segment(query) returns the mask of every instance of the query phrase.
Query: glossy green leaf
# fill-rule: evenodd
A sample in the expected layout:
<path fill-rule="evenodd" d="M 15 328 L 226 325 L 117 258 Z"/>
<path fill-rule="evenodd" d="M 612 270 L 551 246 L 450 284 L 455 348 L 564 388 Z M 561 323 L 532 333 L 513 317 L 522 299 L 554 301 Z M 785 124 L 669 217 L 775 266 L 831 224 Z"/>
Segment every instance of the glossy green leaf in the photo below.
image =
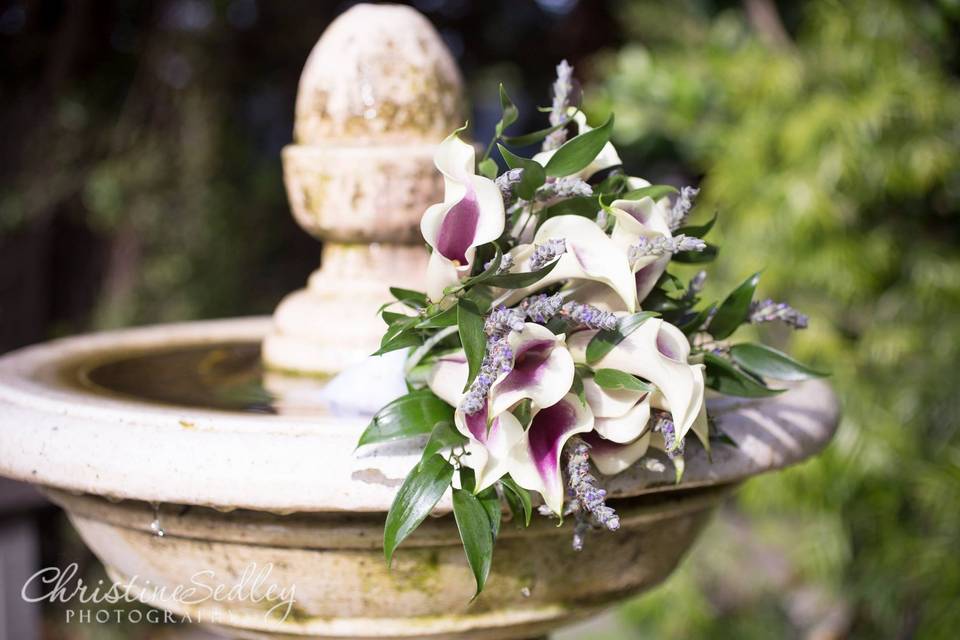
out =
<path fill-rule="evenodd" d="M 409 319 L 410 316 L 398 312 L 382 311 L 381 316 L 385 323 L 389 326 L 393 324 L 398 321 L 403 321 Z"/>
<path fill-rule="evenodd" d="M 396 333 L 388 332 L 384 337 L 386 340 L 377 351 L 372 354 L 374 356 L 382 355 L 389 352 L 422 344 L 423 341 L 420 335 L 410 328 L 406 328 Z"/>
<path fill-rule="evenodd" d="M 503 146 L 498 144 L 498 148 L 507 165 L 512 169 L 522 169 L 521 178 L 519 182 L 516 186 L 516 192 L 519 197 L 526 200 L 532 200 L 537 189 L 544 184 L 546 178 L 546 174 L 543 166 L 533 160 L 517 156 Z"/>
<path fill-rule="evenodd" d="M 501 136 L 501 139 L 507 144 L 517 147 L 525 147 L 540 142 L 552 133 L 565 126 L 566 122 L 560 124 L 526 134 L 514 136 Z"/>
<path fill-rule="evenodd" d="M 664 197 L 677 193 L 678 191 L 675 187 L 668 185 L 651 185 L 629 191 L 619 196 L 618 199 L 637 200 L 647 197 L 657 201 Z"/>
<path fill-rule="evenodd" d="M 505 494 L 511 494 L 519 503 L 524 519 L 524 525 L 529 527 L 533 509 L 530 495 L 528 491 L 519 485 L 509 476 L 502 477 L 500 482 Z"/>
<path fill-rule="evenodd" d="M 453 420 L 454 408 L 428 390 L 419 390 L 397 398 L 379 410 L 361 436 L 357 446 L 381 443 L 422 435 L 429 434 L 438 422 L 449 422 Z"/>
<path fill-rule="evenodd" d="M 465 444 L 469 440 L 454 428 L 453 422 L 447 421 L 442 421 L 437 423 L 432 430 L 429 438 L 424 447 L 420 464 L 421 468 L 432 456 L 446 448 Z"/>
<path fill-rule="evenodd" d="M 788 355 L 765 345 L 752 343 L 743 343 L 731 346 L 730 353 L 731 359 L 742 368 L 757 375 L 785 381 L 797 381 L 825 376 L 829 374 L 814 369 L 795 360 Z"/>
<path fill-rule="evenodd" d="M 493 550 L 493 539 L 490 522 L 486 510 L 477 498 L 472 492 L 461 489 L 453 489 L 453 508 L 455 518 L 468 563 L 474 575 L 476 583 L 476 590 L 475 597 L 481 593 L 488 577 L 492 560 Z"/>
<path fill-rule="evenodd" d="M 688 336 L 700 329 L 710 316 L 713 311 L 717 306 L 716 301 L 704 308 L 694 315 L 688 320 L 677 326 Z"/>
<path fill-rule="evenodd" d="M 612 114 L 602 126 L 577 136 L 566 142 L 551 156 L 545 168 L 547 176 L 561 177 L 575 174 L 588 166 L 597 156 L 609 140 L 613 130 L 614 118 Z"/>
<path fill-rule="evenodd" d="M 600 360 L 606 355 L 618 344 L 650 318 L 660 315 L 656 312 L 644 311 L 620 319 L 616 329 L 599 331 L 588 343 L 585 356 L 588 364 L 592 364 Z"/>
<path fill-rule="evenodd" d="M 458 302 L 458 329 L 461 341 L 468 364 L 468 375 L 464 391 L 468 388 L 475 378 L 480 368 L 485 352 L 487 337 L 484 331 L 484 319 L 478 308 L 471 301 L 462 299 Z"/>
<path fill-rule="evenodd" d="M 703 251 L 684 251 L 673 254 L 672 261 L 685 264 L 700 264 L 714 261 L 717 257 L 720 249 L 715 245 L 708 243 Z"/>
<path fill-rule="evenodd" d="M 502 82 L 499 87 L 499 94 L 502 113 L 500 121 L 496 124 L 496 136 L 500 137 L 505 129 L 518 120 L 519 113 L 517 108 L 509 97 Z"/>
<path fill-rule="evenodd" d="M 595 371 L 594 378 L 594 382 L 599 386 L 607 389 L 616 390 L 620 389 L 636 391 L 652 391 L 653 387 L 631 374 L 620 370 L 608 368 L 600 368 Z"/>
<path fill-rule="evenodd" d="M 389 567 L 396 547 L 417 528 L 438 502 L 449 486 L 453 476 L 454 467 L 442 457 L 434 455 L 421 466 L 414 466 L 397 492 L 386 518 L 383 543 L 385 558 Z"/>
<path fill-rule="evenodd" d="M 418 329 L 441 328 L 457 325 L 457 308 L 454 304 L 453 306 L 429 316 L 414 326 Z"/>
<path fill-rule="evenodd" d="M 500 499 L 495 489 L 491 486 L 476 494 L 477 497 L 487 514 L 491 532 L 494 542 L 499 534 L 502 516 L 502 509 Z"/>
<path fill-rule="evenodd" d="M 417 309 L 425 307 L 429 304 L 428 299 L 425 293 L 412 290 L 395 287 L 390 287 L 389 291 L 398 301 L 412 308 Z"/>
<path fill-rule="evenodd" d="M 523 288 L 534 284 L 542 279 L 552 271 L 559 261 L 555 260 L 538 270 L 530 272 L 508 273 L 492 276 L 483 283 L 489 286 L 510 289 Z"/>
<path fill-rule="evenodd" d="M 729 336 L 742 324 L 747 320 L 756 287 L 759 281 L 760 273 L 758 272 L 748 278 L 724 299 L 710 323 L 707 329 L 711 335 L 718 339 L 724 339 Z"/>
<path fill-rule="evenodd" d="M 705 382 L 706 386 L 726 395 L 745 397 L 767 397 L 777 395 L 786 390 L 769 388 L 735 367 L 732 363 L 722 357 L 707 352 L 704 356 L 705 370 Z"/>
<path fill-rule="evenodd" d="M 709 221 L 701 225 L 689 225 L 681 227 L 673 233 L 674 236 L 682 234 L 691 237 L 704 238 L 707 234 L 714 226 L 717 220 L 717 216 L 716 212 Z"/>

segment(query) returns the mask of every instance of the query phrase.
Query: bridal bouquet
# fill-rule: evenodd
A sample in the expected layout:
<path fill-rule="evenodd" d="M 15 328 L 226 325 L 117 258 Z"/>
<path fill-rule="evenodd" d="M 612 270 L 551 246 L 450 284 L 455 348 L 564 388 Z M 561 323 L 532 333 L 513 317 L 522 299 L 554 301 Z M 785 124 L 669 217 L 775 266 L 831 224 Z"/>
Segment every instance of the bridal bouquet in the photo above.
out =
<path fill-rule="evenodd" d="M 409 392 L 381 409 L 360 438 L 360 446 L 416 437 L 423 442 L 423 456 L 399 488 L 385 524 L 384 549 L 388 564 L 398 546 L 421 522 L 450 489 L 454 515 L 479 594 L 484 587 L 503 513 L 522 526 L 528 525 L 537 505 L 541 514 L 575 519 L 573 547 L 578 550 L 590 528 L 616 530 L 620 525 L 597 476 L 618 474 L 646 456 L 665 455 L 673 464 L 680 482 L 686 443 L 692 436 L 708 453 L 713 435 L 704 398 L 706 388 L 731 396 L 762 397 L 782 391 L 767 386 L 766 379 L 799 380 L 820 374 L 772 348 L 749 342 L 729 342 L 740 324 L 779 321 L 803 329 L 807 318 L 784 303 L 754 300 L 759 274 L 750 276 L 723 300 L 701 305 L 704 271 L 685 283 L 668 271 L 672 263 L 707 263 L 717 256 L 717 248 L 704 240 L 716 219 L 697 225 L 687 223 L 698 189 L 653 184 L 625 172 L 610 139 L 614 118 L 592 129 L 573 100 L 572 67 L 559 64 L 548 128 L 527 135 L 509 136 L 504 132 L 518 117 L 517 110 L 501 86 L 502 115 L 492 140 L 481 156 L 454 131 L 438 148 L 434 160 L 445 181 L 444 201 L 427 208 L 421 222 L 422 236 L 431 249 L 424 292 L 392 288 L 396 300 L 380 309 L 387 328 L 378 353 L 408 349 L 405 371 Z M 542 142 L 542 151 L 527 159 L 508 150 Z M 490 155 L 495 147 L 507 168 L 502 173 Z"/>

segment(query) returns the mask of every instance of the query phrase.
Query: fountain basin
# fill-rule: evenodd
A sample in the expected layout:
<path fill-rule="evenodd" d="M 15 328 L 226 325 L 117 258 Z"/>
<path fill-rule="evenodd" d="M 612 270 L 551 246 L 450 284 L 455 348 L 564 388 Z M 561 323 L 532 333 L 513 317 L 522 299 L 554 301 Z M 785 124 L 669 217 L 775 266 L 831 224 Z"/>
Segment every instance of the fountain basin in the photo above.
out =
<path fill-rule="evenodd" d="M 695 444 L 689 448 L 684 482 L 674 485 L 670 464 L 638 465 L 608 481 L 612 503 L 624 517 L 621 532 L 591 535 L 582 554 L 570 550 L 571 527 L 540 519 L 527 531 L 504 523 L 486 592 L 471 602 L 473 580 L 461 550 L 448 501 L 441 501 L 433 517 L 400 548 L 391 573 L 384 566 L 380 545 L 383 521 L 397 487 L 418 458 L 417 447 L 407 442 L 355 452 L 356 441 L 369 418 L 338 415 L 317 398 L 321 381 L 261 372 L 258 346 L 272 325 L 266 317 L 141 328 L 66 339 L 24 349 L 0 358 L 0 474 L 41 485 L 60 505 L 115 580 L 127 583 L 132 576 L 171 588 L 188 584 L 197 572 L 212 571 L 218 581 L 233 585 L 250 565 L 271 566 L 270 583 L 296 587 L 296 603 L 284 621 L 264 614 L 276 602 L 202 602 L 185 606 L 154 600 L 155 605 L 210 623 L 238 637 L 301 636 L 324 638 L 522 638 L 542 634 L 660 582 L 674 569 L 718 502 L 743 479 L 797 462 L 819 451 L 833 435 L 839 415 L 836 399 L 824 382 L 806 382 L 775 398 L 758 401 L 724 401 L 711 407 L 721 429 L 738 446 L 716 443 L 711 460 Z M 155 536 L 157 521 L 165 536 Z"/>

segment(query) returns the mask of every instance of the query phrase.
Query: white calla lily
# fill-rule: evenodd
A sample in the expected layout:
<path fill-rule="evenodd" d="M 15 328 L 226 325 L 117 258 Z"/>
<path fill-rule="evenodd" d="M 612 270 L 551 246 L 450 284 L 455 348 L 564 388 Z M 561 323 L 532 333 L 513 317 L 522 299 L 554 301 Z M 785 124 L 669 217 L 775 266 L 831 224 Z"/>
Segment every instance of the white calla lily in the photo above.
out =
<path fill-rule="evenodd" d="M 704 366 L 700 364 L 690 365 L 688 361 L 690 346 L 685 335 L 676 327 L 658 318 L 650 318 L 631 333 L 598 362 L 592 363 L 595 368 L 611 368 L 621 370 L 638 376 L 653 383 L 664 398 L 664 406 L 672 414 L 677 440 L 682 439 L 694 425 L 703 409 L 704 399 Z M 587 345 L 596 332 L 582 331 L 569 336 L 569 346 L 576 362 L 585 362 L 585 353 Z"/>
<path fill-rule="evenodd" d="M 601 436 L 607 440 L 615 443 L 624 444 L 632 442 L 646 431 L 649 426 L 651 411 L 651 401 L 649 393 L 645 393 L 643 398 L 627 411 L 624 415 L 616 417 L 596 418 L 595 423 L 595 431 Z"/>
<path fill-rule="evenodd" d="M 463 350 L 455 352 L 439 357 L 431 368 L 426 378 L 427 387 L 436 395 L 449 404 L 456 407 L 461 401 L 468 376 L 469 369 L 466 357 Z"/>
<path fill-rule="evenodd" d="M 594 414 L 597 418 L 619 418 L 625 415 L 648 394 L 648 392 L 628 389 L 610 389 L 599 386 L 591 377 L 583 378 L 584 395 Z"/>
<path fill-rule="evenodd" d="M 651 197 L 645 197 L 638 200 L 616 200 L 611 204 L 610 211 L 616 220 L 611 236 L 612 240 L 626 252 L 643 237 L 652 237 L 661 235 L 671 239 L 672 235 L 667 218 L 667 211 L 663 200 L 656 202 Z M 637 298 L 641 302 L 651 291 L 662 274 L 666 270 L 672 256 L 668 253 L 662 256 L 640 256 L 631 263 L 631 268 L 635 275 L 635 283 Z"/>
<path fill-rule="evenodd" d="M 490 486 L 506 474 L 511 472 L 514 459 L 513 450 L 527 437 L 523 427 L 512 413 L 505 412 L 494 417 L 488 426 L 486 412 L 468 415 L 458 408 L 455 414 L 455 424 L 459 432 L 469 439 L 465 447 L 466 455 L 463 459 L 463 463 L 474 470 L 476 478 L 476 491 L 481 491 Z"/>
<path fill-rule="evenodd" d="M 584 436 L 584 441 L 590 445 L 590 458 L 600 472 L 605 475 L 615 475 L 627 469 L 646 454 L 651 444 L 652 432 L 648 431 L 628 444 L 619 444 L 605 439 L 596 433 L 591 433 Z"/>
<path fill-rule="evenodd" d="M 476 248 L 501 236 L 505 225 L 505 215 L 502 194 L 491 179 L 474 174 L 475 152 L 472 146 L 465 143 L 454 132 L 439 145 L 434 158 L 435 165 L 444 176 L 445 192 L 443 202 L 430 206 L 423 215 L 421 222 L 421 234 L 433 250 L 428 266 L 427 281 L 427 295 L 434 301 L 442 299 L 444 288 L 456 283 L 459 278 L 469 274 Z"/>
<path fill-rule="evenodd" d="M 555 513 L 561 513 L 565 493 L 560 465 L 560 456 L 566 442 L 572 435 L 587 433 L 594 428 L 594 418 L 590 410 L 573 394 L 567 394 L 564 398 L 552 406 L 541 409 L 535 413 L 523 439 L 514 446 L 510 453 L 509 474 L 521 487 L 540 493 L 546 505 Z"/>
<path fill-rule="evenodd" d="M 573 357 L 565 346 L 565 335 L 555 335 L 544 326 L 532 323 L 525 323 L 523 331 L 510 333 L 508 341 L 514 356 L 512 369 L 507 373 L 501 374 L 490 390 L 490 408 L 492 415 L 499 415 L 521 400 L 530 399 L 536 407 L 545 407 L 553 405 L 566 395 L 572 385 L 575 369 Z"/>
<path fill-rule="evenodd" d="M 632 312 L 637 306 L 635 281 L 625 250 L 620 247 L 594 222 L 581 216 L 571 215 L 560 215 L 549 219 L 537 230 L 532 244 L 518 246 L 511 251 L 514 265 L 512 272 L 530 271 L 530 260 L 537 246 L 554 239 L 564 239 L 567 251 L 561 255 L 556 266 L 543 279 L 528 287 L 516 290 L 508 297 L 507 304 L 513 304 L 533 292 L 549 285 L 567 281 L 592 281 L 600 283 L 612 289 L 622 302 L 620 307 Z"/>

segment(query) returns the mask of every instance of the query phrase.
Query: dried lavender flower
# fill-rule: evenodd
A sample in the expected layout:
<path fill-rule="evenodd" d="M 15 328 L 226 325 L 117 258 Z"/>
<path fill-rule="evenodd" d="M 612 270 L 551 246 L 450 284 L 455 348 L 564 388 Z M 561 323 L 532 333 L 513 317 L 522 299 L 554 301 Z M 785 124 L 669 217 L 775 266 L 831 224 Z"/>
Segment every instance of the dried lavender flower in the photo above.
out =
<path fill-rule="evenodd" d="M 553 99 L 549 121 L 552 126 L 564 124 L 569 120 L 569 108 L 571 104 L 571 96 L 573 89 L 573 67 L 563 60 L 556 67 L 557 78 L 553 85 Z M 543 151 L 559 148 L 566 140 L 566 130 L 562 127 L 547 136 L 542 146 Z"/>
<path fill-rule="evenodd" d="M 513 308 L 506 308 L 501 306 L 491 312 L 484 321 L 484 331 L 491 340 L 496 340 L 506 337 L 510 331 L 522 331 L 524 327 L 524 321 L 525 317 L 523 311 Z"/>
<path fill-rule="evenodd" d="M 643 237 L 634 245 L 628 249 L 628 259 L 632 262 L 642 257 L 649 256 L 660 256 L 687 251 L 703 251 L 707 245 L 703 240 L 682 234 L 672 237 L 657 234 L 649 237 Z"/>
<path fill-rule="evenodd" d="M 677 229 L 683 225 L 693 206 L 693 202 L 699 192 L 698 188 L 686 186 L 681 189 L 679 195 L 668 213 L 668 223 L 671 230 Z"/>
<path fill-rule="evenodd" d="M 574 530 L 573 547 L 577 551 L 582 550 L 586 533 L 593 527 L 601 527 L 610 531 L 614 531 L 620 528 L 620 519 L 616 511 L 605 504 L 606 492 L 591 473 L 589 461 L 589 445 L 579 439 L 574 441 L 569 449 L 567 464 L 568 485 L 567 492 L 577 523 Z"/>
<path fill-rule="evenodd" d="M 557 314 L 563 304 L 563 296 L 559 293 L 552 295 L 541 294 L 529 297 L 523 300 L 519 307 L 529 319 L 535 322 L 543 324 L 547 322 Z"/>
<path fill-rule="evenodd" d="M 591 329 L 604 330 L 612 330 L 616 328 L 617 324 L 617 317 L 611 312 L 601 310 L 591 305 L 570 301 L 563 305 L 561 314 L 572 322 Z"/>
<path fill-rule="evenodd" d="M 505 337 L 496 337 L 488 340 L 485 355 L 478 373 L 467 392 L 461 400 L 460 407 L 466 414 L 471 415 L 481 412 L 486 406 L 487 398 L 491 387 L 499 375 L 503 373 L 509 373 L 513 367 L 513 351 Z"/>
<path fill-rule="evenodd" d="M 566 243 L 564 239 L 560 238 L 548 239 L 545 243 L 536 246 L 531 256 L 529 266 L 530 271 L 535 271 L 542 268 L 559 256 L 566 252 Z"/>
<path fill-rule="evenodd" d="M 683 455 L 684 449 L 684 443 L 683 439 L 677 439 L 674 423 L 669 415 L 659 411 L 655 414 L 653 430 L 662 434 L 665 443 L 667 456 L 672 460 Z"/>
<path fill-rule="evenodd" d="M 510 254 L 502 254 L 499 265 L 497 268 L 497 274 L 502 274 L 508 272 L 512 267 L 514 263 L 513 256 Z M 492 259 L 484 264 L 484 270 L 490 269 L 494 259 Z"/>
<path fill-rule="evenodd" d="M 550 203 L 574 197 L 588 197 L 593 195 L 593 190 L 591 186 L 583 180 L 575 176 L 568 176 L 549 180 L 537 190 L 536 199 L 540 202 Z"/>
<path fill-rule="evenodd" d="M 495 183 L 499 189 L 505 204 L 514 199 L 514 189 L 521 179 L 523 170 L 522 168 L 515 168 L 507 171 L 496 178 Z"/>
<path fill-rule="evenodd" d="M 749 318 L 749 323 L 756 324 L 767 322 L 780 321 L 795 329 L 805 329 L 808 325 L 808 316 L 798 311 L 786 303 L 765 299 L 766 300 L 751 303 Z"/>

